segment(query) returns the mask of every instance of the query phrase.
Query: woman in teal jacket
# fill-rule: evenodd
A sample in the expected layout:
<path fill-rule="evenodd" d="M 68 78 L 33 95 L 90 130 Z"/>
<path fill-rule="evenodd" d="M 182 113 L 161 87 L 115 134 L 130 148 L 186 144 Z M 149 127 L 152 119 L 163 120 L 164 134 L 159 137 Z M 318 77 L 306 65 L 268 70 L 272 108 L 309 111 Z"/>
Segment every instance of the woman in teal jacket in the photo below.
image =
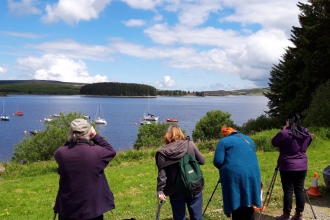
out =
<path fill-rule="evenodd" d="M 223 197 L 224 213 L 229 217 L 231 216 L 233 220 L 254 220 L 254 215 L 255 217 L 253 206 L 261 208 L 261 184 L 260 171 L 257 158 L 255 153 L 256 147 L 252 139 L 244 134 L 238 132 L 232 128 L 222 127 L 221 131 L 223 138 L 218 142 L 215 153 L 213 163 L 215 167 L 219 169 Z"/>

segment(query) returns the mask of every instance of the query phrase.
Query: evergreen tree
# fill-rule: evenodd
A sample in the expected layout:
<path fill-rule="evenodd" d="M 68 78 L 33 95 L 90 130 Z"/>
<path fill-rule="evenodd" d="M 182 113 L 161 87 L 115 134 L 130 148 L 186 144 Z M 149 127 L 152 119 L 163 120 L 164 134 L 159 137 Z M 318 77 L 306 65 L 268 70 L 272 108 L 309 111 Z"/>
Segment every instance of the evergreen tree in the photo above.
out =
<path fill-rule="evenodd" d="M 308 108 L 312 99 L 312 95 L 318 86 L 326 82 L 330 77 L 328 73 L 330 66 L 330 0 L 311 0 L 309 4 L 298 3 L 297 5 L 300 9 L 299 20 L 301 27 L 293 27 L 290 41 L 295 45 L 292 47 L 288 47 L 278 64 L 274 65 L 270 73 L 269 91 L 264 94 L 270 100 L 268 103 L 269 110 L 267 113 L 272 117 L 278 117 L 281 121 L 289 112 L 294 111 L 300 114 Z"/>

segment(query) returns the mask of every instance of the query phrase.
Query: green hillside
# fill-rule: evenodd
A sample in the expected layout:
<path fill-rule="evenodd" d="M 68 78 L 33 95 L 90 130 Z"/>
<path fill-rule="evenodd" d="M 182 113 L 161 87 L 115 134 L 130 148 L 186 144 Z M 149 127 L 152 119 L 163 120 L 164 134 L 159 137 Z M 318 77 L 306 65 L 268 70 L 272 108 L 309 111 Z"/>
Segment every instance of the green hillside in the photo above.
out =
<path fill-rule="evenodd" d="M 82 83 L 66 82 L 43 80 L 0 80 L 0 96 L 4 96 L 8 94 L 15 94 L 54 95 L 95 95 L 122 96 L 138 96 L 142 94 L 144 96 L 148 94 L 153 96 L 157 95 L 180 96 L 190 95 L 188 96 L 217 96 L 240 95 L 263 95 L 263 92 L 267 91 L 267 88 L 261 88 L 247 89 L 228 91 L 222 90 L 212 91 L 208 91 L 189 93 L 185 91 L 177 90 L 156 90 L 153 86 L 131 83 L 116 83 L 112 82 L 106 83 L 98 83 L 92 84 Z M 97 91 L 91 90 L 91 88 L 97 88 Z M 115 93 L 110 91 L 115 91 Z"/>
<path fill-rule="evenodd" d="M 62 95 L 75 95 L 80 94 L 80 88 L 87 84 L 79 83 L 71 83 L 55 81 L 37 80 L 0 80 L 0 94 L 34 94 L 41 95 L 45 94 Z"/>

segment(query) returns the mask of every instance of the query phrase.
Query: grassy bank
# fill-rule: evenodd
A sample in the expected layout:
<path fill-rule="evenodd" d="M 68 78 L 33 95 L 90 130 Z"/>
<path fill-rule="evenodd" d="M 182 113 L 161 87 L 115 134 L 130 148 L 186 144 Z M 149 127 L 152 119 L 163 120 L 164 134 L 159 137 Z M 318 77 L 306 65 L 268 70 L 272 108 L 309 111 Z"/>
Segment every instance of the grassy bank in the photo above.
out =
<path fill-rule="evenodd" d="M 0 182 L 0 219 L 11 220 L 30 219 L 28 220 L 52 219 L 53 214 L 52 209 L 58 187 L 58 174 L 55 172 L 57 167 L 55 161 L 48 161 L 27 165 L 1 164 L 6 167 L 6 172 L 2 174 Z M 115 197 L 116 209 L 105 214 L 105 219 L 116 219 L 121 220 L 126 218 L 147 219 L 154 219 L 157 207 L 156 191 L 155 193 L 157 171 L 153 157 L 154 151 L 145 151 L 137 152 L 130 151 L 119 153 L 117 158 L 105 171 Z M 330 140 L 323 140 L 312 146 L 308 149 L 309 167 L 305 188 L 311 187 L 314 172 L 319 173 L 319 189 L 324 196 L 329 195 L 322 177 L 322 171 L 330 162 L 328 150 L 330 144 Z M 204 191 L 204 209 L 212 193 L 219 179 L 218 172 L 214 167 L 212 163 L 213 157 L 213 152 L 205 153 L 206 163 L 202 168 L 205 178 L 206 185 Z M 262 180 L 265 186 L 264 195 L 268 188 L 273 174 L 279 152 L 257 152 L 262 176 Z M 226 219 L 222 212 L 222 208 L 221 185 L 219 185 L 207 209 L 204 219 Z M 275 210 L 279 213 L 282 202 L 282 195 L 279 174 L 272 194 L 271 201 L 266 210 L 266 214 Z M 161 212 L 161 219 L 166 220 L 172 219 L 169 201 L 163 205 Z"/>

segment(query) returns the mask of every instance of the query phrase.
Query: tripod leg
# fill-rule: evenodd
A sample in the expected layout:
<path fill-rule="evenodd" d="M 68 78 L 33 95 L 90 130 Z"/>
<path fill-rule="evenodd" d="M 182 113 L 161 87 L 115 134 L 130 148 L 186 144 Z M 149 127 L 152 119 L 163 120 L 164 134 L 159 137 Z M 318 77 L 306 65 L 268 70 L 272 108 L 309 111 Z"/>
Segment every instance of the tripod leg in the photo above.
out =
<path fill-rule="evenodd" d="M 311 209 L 315 219 L 317 219 L 314 211 L 310 201 L 309 196 L 306 189 L 304 189 L 306 195 L 309 202 L 310 206 Z"/>
<path fill-rule="evenodd" d="M 270 184 L 269 188 L 267 192 L 259 214 L 258 220 L 260 220 L 261 216 L 265 206 L 268 206 L 272 193 L 275 183 L 277 174 L 278 172 L 278 167 L 276 167 L 272 178 Z"/>
<path fill-rule="evenodd" d="M 204 215 L 209 204 L 210 203 L 213 196 L 220 182 L 220 180 L 218 180 L 217 184 L 208 202 L 204 210 L 202 215 L 204 216 Z"/>

